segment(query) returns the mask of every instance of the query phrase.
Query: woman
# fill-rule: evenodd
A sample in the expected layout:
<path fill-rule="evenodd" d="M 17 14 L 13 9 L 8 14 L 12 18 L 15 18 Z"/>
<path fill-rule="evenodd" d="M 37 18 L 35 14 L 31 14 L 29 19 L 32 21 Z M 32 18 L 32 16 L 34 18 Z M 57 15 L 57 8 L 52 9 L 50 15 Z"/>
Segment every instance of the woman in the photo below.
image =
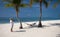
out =
<path fill-rule="evenodd" d="M 11 32 L 13 32 L 13 24 L 14 26 L 13 20 L 14 19 L 10 18 L 10 25 L 12 25 L 11 28 Z"/>

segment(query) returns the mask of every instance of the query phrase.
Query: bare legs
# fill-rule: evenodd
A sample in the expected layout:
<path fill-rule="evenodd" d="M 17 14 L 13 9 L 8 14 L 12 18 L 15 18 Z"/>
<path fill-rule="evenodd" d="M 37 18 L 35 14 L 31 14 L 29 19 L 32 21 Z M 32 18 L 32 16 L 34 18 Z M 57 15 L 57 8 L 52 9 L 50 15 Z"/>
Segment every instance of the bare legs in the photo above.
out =
<path fill-rule="evenodd" d="M 12 22 L 11 31 L 12 33 L 13 31 L 13 24 Z"/>

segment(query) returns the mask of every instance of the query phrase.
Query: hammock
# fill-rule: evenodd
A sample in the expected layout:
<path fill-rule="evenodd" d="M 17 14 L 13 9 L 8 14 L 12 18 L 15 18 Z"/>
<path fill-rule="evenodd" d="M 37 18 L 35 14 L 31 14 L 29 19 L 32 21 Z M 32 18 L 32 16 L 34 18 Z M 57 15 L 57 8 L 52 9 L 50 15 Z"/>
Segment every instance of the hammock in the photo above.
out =
<path fill-rule="evenodd" d="M 24 24 L 31 26 L 36 25 L 36 23 L 37 21 L 31 24 L 27 23 Z"/>

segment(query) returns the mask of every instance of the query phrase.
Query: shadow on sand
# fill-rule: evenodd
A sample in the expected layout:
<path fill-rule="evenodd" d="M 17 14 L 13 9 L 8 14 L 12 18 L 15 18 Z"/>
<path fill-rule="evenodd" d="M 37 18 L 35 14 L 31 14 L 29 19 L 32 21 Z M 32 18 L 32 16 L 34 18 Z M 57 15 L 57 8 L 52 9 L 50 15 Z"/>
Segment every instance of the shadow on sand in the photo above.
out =
<path fill-rule="evenodd" d="M 49 27 L 51 26 L 43 25 L 41 26 L 43 27 L 38 27 L 38 25 L 34 25 L 32 26 L 24 27 L 24 29 L 36 28 L 42 28 Z"/>
<path fill-rule="evenodd" d="M 53 26 L 59 26 L 60 28 L 60 23 L 49 23 Z"/>
<path fill-rule="evenodd" d="M 26 32 L 26 30 L 19 30 L 17 31 L 12 31 L 15 32 Z"/>

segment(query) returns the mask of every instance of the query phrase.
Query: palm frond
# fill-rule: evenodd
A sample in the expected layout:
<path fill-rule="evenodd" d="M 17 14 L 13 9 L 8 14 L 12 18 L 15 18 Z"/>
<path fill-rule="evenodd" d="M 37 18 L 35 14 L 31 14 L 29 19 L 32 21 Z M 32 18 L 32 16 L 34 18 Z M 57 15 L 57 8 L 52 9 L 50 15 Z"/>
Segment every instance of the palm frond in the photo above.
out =
<path fill-rule="evenodd" d="M 11 4 L 5 4 L 5 7 L 13 7 L 15 5 Z"/>
<path fill-rule="evenodd" d="M 11 3 L 16 4 L 20 4 L 21 2 L 21 0 L 13 0 L 13 2 Z"/>
<path fill-rule="evenodd" d="M 27 7 L 29 5 L 27 4 L 21 4 L 20 7 Z"/>
<path fill-rule="evenodd" d="M 34 0 L 34 2 L 38 3 L 40 1 L 38 0 Z"/>
<path fill-rule="evenodd" d="M 12 3 L 13 0 L 1 0 L 4 2 L 8 2 Z"/>
<path fill-rule="evenodd" d="M 59 3 L 60 5 L 60 0 L 58 0 L 54 3 L 53 8 L 56 8 Z"/>
<path fill-rule="evenodd" d="M 56 8 L 58 4 L 56 2 L 53 6 L 53 8 Z"/>
<path fill-rule="evenodd" d="M 43 0 L 43 2 L 46 8 L 48 7 L 49 3 L 45 0 Z"/>
<path fill-rule="evenodd" d="M 30 2 L 29 6 L 32 7 L 33 1 L 34 0 L 30 0 Z"/>

